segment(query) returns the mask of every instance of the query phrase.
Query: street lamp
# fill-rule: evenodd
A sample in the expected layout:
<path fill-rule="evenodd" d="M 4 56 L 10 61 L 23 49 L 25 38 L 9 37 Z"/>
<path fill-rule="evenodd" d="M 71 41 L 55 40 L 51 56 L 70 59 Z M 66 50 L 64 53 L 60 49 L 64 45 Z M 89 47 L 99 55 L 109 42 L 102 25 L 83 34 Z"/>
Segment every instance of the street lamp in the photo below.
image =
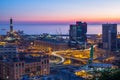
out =
<path fill-rule="evenodd" d="M 9 76 L 6 76 L 6 79 L 9 80 Z"/>

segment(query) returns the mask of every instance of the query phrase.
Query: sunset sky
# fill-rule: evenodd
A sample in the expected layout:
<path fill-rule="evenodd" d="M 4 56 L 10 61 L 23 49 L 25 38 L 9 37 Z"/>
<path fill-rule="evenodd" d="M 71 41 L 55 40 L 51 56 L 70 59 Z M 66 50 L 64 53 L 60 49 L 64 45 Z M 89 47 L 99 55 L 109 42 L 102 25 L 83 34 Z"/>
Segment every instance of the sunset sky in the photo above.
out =
<path fill-rule="evenodd" d="M 10 17 L 14 18 L 15 21 L 32 22 L 72 22 L 80 20 L 80 21 L 84 21 L 89 23 L 92 22 L 92 23 L 99 22 L 111 22 L 120 23 L 120 0 L 0 0 L 0 21 L 8 21 Z"/>

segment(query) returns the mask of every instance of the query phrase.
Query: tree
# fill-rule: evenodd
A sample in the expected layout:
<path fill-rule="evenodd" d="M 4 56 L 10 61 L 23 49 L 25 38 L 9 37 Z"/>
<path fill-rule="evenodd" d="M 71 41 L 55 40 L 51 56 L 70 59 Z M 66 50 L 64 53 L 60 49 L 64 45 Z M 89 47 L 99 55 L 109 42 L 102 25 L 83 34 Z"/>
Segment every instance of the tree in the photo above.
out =
<path fill-rule="evenodd" d="M 101 71 L 101 75 L 98 80 L 120 80 L 120 76 L 119 78 L 120 74 L 120 70 L 118 69 L 114 69 L 116 70 L 109 70 L 102 72 Z"/>

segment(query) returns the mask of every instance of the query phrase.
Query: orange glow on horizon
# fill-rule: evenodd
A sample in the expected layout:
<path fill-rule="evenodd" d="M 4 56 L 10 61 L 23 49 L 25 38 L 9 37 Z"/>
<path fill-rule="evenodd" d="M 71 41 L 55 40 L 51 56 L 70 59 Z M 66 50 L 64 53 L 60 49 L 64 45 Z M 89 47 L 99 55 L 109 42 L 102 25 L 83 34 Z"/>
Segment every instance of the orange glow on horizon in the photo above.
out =
<path fill-rule="evenodd" d="M 67 22 L 72 22 L 81 21 L 91 23 L 104 23 L 108 22 L 113 23 L 120 23 L 120 18 L 98 18 L 92 17 L 84 18 L 80 17 L 82 18 L 77 18 L 63 17 L 53 17 L 49 18 L 45 17 L 47 18 L 43 17 L 44 18 L 38 17 L 29 17 L 25 18 L 12 18 L 16 20 L 15 21 L 29 22 L 62 22 L 60 23 L 64 22 L 62 23 Z"/>

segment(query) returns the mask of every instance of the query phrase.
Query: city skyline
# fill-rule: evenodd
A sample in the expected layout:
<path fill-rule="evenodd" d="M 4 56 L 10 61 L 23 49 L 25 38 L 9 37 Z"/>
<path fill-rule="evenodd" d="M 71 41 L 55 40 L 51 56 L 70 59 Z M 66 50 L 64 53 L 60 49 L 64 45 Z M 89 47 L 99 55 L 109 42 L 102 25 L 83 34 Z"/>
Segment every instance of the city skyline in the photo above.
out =
<path fill-rule="evenodd" d="M 119 11 L 120 5 L 120 0 L 0 0 L 0 80 L 110 80 L 108 79 L 115 80 L 119 80 L 120 72 L 120 9 Z"/>
<path fill-rule="evenodd" d="M 120 5 L 120 1 L 118 0 L 115 1 L 111 0 L 99 0 L 101 1 L 95 0 L 50 0 L 52 1 L 46 0 L 35 0 L 37 1 L 31 0 L 1 0 L 0 3 L 0 10 L 1 8 L 0 15 L 0 22 L 4 21 L 8 21 L 8 20 L 11 16 L 17 22 L 35 22 L 52 23 L 64 23 L 68 22 L 83 21 L 90 23 L 102 23 L 106 22 L 113 23 L 120 23 L 120 15 L 119 17 L 120 11 L 119 9 Z"/>

